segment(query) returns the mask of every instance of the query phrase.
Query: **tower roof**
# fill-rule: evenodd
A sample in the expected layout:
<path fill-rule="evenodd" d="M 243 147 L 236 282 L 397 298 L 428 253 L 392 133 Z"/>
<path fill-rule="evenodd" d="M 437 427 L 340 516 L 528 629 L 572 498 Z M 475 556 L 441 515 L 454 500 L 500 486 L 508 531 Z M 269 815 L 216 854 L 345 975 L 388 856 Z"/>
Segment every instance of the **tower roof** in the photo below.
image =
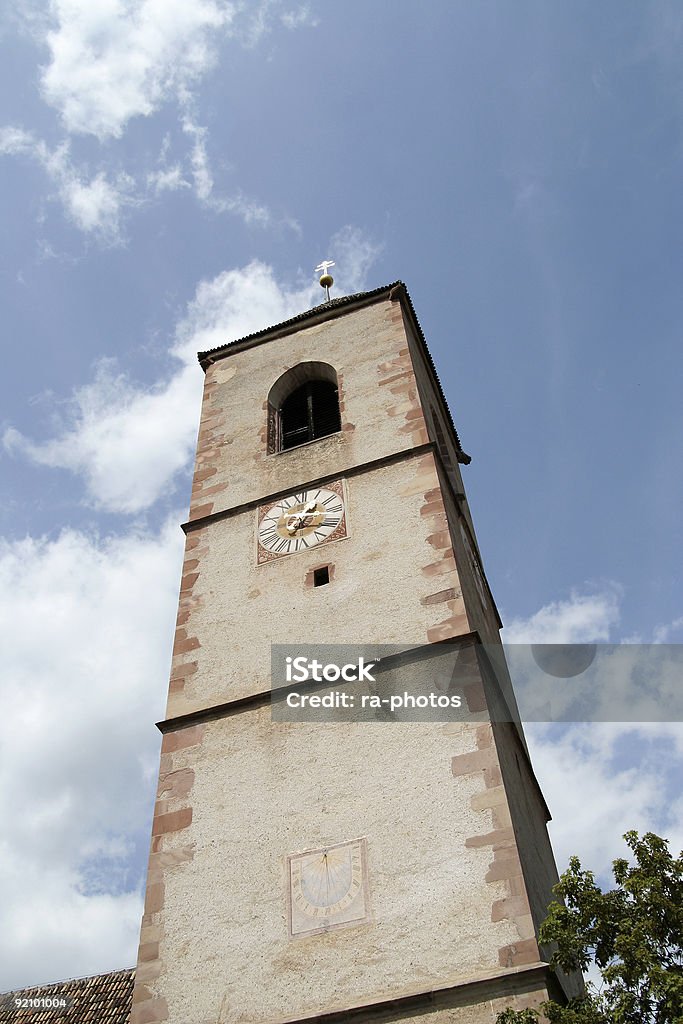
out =
<path fill-rule="evenodd" d="M 329 300 L 280 323 L 198 354 L 199 363 L 205 371 L 213 363 L 236 352 L 299 330 L 303 326 L 311 326 L 350 312 L 371 303 L 385 299 L 401 302 L 413 324 L 416 336 L 421 346 L 441 399 L 457 445 L 458 461 L 463 464 L 469 464 L 472 458 L 464 452 L 445 397 L 442 386 L 405 282 L 398 280 L 390 284 L 371 290 Z"/>

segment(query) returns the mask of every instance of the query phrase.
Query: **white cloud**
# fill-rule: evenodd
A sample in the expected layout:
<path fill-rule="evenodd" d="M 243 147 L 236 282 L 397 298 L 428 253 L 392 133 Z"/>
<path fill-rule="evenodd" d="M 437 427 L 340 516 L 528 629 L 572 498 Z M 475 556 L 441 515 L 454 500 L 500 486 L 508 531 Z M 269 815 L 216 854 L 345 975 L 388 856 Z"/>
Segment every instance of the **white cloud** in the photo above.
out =
<path fill-rule="evenodd" d="M 55 540 L 32 539 L 0 544 L 0 642 L 4 662 L 0 688 L 3 712 L 0 722 L 0 815 L 10 824 L 0 844 L 0 898 L 5 926 L 0 935 L 0 989 L 120 967 L 134 963 L 141 910 L 141 894 L 159 742 L 153 722 L 162 716 L 183 536 L 175 523 L 156 536 L 133 533 L 123 538 L 102 539 L 67 530 Z"/>
<path fill-rule="evenodd" d="M 92 134 L 101 139 L 121 137 L 131 118 L 151 115 L 169 101 L 178 100 L 191 91 L 218 60 L 221 42 L 229 36 L 246 46 L 254 46 L 277 20 L 279 0 L 263 0 L 245 5 L 235 0 L 88 0 L 50 0 L 51 26 L 44 37 L 51 57 L 42 69 L 41 84 L 44 99 L 57 110 L 68 133 Z M 279 21 L 290 29 L 316 24 L 307 5 L 280 14 Z"/>
<path fill-rule="evenodd" d="M 590 594 L 573 591 L 569 599 L 553 602 L 544 606 L 528 619 L 514 618 L 507 623 L 503 635 L 504 642 L 512 644 L 546 643 L 555 644 L 564 644 L 608 641 L 619 620 L 619 604 L 620 590 L 616 584 L 611 584 L 601 590 Z"/>
<path fill-rule="evenodd" d="M 147 185 L 157 193 L 168 191 L 176 191 L 182 189 L 192 188 L 190 184 L 184 177 L 182 169 L 180 165 L 176 163 L 167 168 L 153 172 L 148 173 L 147 178 Z"/>
<path fill-rule="evenodd" d="M 683 632 L 683 617 L 679 617 L 668 624 L 657 626 L 654 632 L 654 643 L 664 643 L 672 642 L 672 637 Z"/>
<path fill-rule="evenodd" d="M 237 5 L 223 0 L 103 0 L 52 0 L 51 7 L 54 26 L 46 37 L 51 59 L 41 75 L 44 99 L 59 111 L 68 132 L 93 134 L 101 139 L 120 136 L 131 118 L 150 115 L 182 88 L 187 88 L 215 64 L 217 39 L 231 27 Z"/>
<path fill-rule="evenodd" d="M 10 427 L 2 438 L 7 452 L 24 455 L 38 464 L 71 470 L 84 478 L 89 502 L 108 511 L 135 513 L 148 508 L 171 487 L 176 473 L 189 466 L 195 442 L 203 376 L 195 358 L 197 351 L 210 349 L 291 317 L 319 302 L 322 294 L 314 278 L 300 286 L 289 287 L 279 283 L 268 266 L 256 260 L 243 268 L 226 271 L 211 280 L 201 282 L 184 318 L 178 323 L 171 352 L 177 368 L 170 377 L 151 389 L 142 389 L 116 370 L 111 360 L 99 363 L 94 380 L 74 392 L 65 426 L 58 436 L 43 442 L 34 442 Z M 361 285 L 375 249 L 356 228 L 341 231 L 332 247 L 346 258 L 340 277 L 355 292 Z"/>
<path fill-rule="evenodd" d="M 304 4 L 292 10 L 284 12 L 281 16 L 282 23 L 289 29 L 295 29 L 303 27 L 317 27 L 320 21 L 313 12 L 310 4 Z"/>
<path fill-rule="evenodd" d="M 122 208 L 141 202 L 134 195 L 134 181 L 122 171 L 110 178 L 102 169 L 90 178 L 83 170 L 76 169 L 71 159 L 69 143 L 64 143 L 52 150 L 41 140 L 37 139 L 30 133 L 13 125 L 0 129 L 0 153 L 11 155 L 25 155 L 37 161 L 44 169 L 55 186 L 68 218 L 76 228 L 86 233 L 92 233 L 104 244 L 117 244 L 121 242 L 120 220 Z"/>
<path fill-rule="evenodd" d="M 108 180 L 104 172 L 100 172 L 89 181 L 83 182 L 68 165 L 60 176 L 60 195 L 74 225 L 85 233 L 94 232 L 102 239 L 112 242 L 120 241 L 120 211 L 123 204 L 130 203 L 130 189 L 132 182 L 127 176 L 121 175 L 114 184 Z"/>
<path fill-rule="evenodd" d="M 35 150 L 36 144 L 34 138 L 30 133 L 19 127 L 15 126 L 5 126 L 0 131 L 0 152 L 4 154 L 16 155 L 28 153 L 31 154 Z"/>
<path fill-rule="evenodd" d="M 233 213 L 239 216 L 246 224 L 264 227 L 270 224 L 272 220 L 271 212 L 266 205 L 245 195 L 240 190 L 228 197 L 216 198 L 209 204 L 217 212 Z M 298 225 L 289 218 L 279 223 L 298 231 Z"/>
<path fill-rule="evenodd" d="M 123 375 L 116 373 L 110 361 L 101 361 L 92 382 L 76 390 L 71 403 L 72 412 L 69 423 L 61 436 L 40 444 L 32 443 L 10 427 L 3 436 L 6 451 L 24 454 L 38 464 L 67 469 L 83 474 L 90 499 L 94 505 L 112 511 L 133 513 L 149 507 L 159 496 L 177 472 L 186 465 L 192 452 L 202 384 L 199 366 L 183 366 L 168 383 L 151 392 L 139 389 Z"/>
<path fill-rule="evenodd" d="M 190 158 L 195 187 L 195 193 L 200 200 L 205 202 L 209 200 L 213 191 L 214 181 L 210 168 L 206 146 L 207 131 L 205 127 L 196 124 L 189 115 L 185 114 L 182 119 L 182 129 L 192 140 L 192 147 Z"/>
<path fill-rule="evenodd" d="M 680 723 L 583 723 L 560 728 L 535 724 L 527 726 L 527 737 L 538 778 L 553 817 L 550 830 L 559 870 L 565 870 L 570 855 L 578 855 L 585 867 L 600 875 L 603 882 L 608 884 L 612 860 L 627 853 L 621 836 L 628 830 L 653 831 L 670 839 L 675 854 L 683 847 L 683 830 L 680 826 L 682 805 L 677 781 L 683 768 L 683 728 Z"/>

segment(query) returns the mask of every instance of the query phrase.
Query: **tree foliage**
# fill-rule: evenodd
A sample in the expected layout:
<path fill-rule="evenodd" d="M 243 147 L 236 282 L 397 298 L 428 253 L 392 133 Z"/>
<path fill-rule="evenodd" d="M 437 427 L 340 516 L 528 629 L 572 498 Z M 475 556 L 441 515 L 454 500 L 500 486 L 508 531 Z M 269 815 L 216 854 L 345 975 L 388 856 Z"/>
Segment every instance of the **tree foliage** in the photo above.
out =
<path fill-rule="evenodd" d="M 598 987 L 588 983 L 586 995 L 566 1006 L 550 1001 L 542 1009 L 551 1024 L 683 1024 L 683 854 L 674 860 L 665 840 L 650 832 L 641 837 L 633 830 L 623 836 L 632 854 L 632 862 L 620 858 L 612 863 L 616 887 L 604 893 L 596 884 L 592 872 L 583 870 L 575 856 L 553 891 L 561 902 L 553 902 L 539 933 L 540 942 L 555 949 L 551 963 L 565 971 L 585 970 L 595 962 L 602 978 Z M 533 1010 L 516 1011 L 509 1009 L 498 1015 L 497 1024 L 536 1024 L 539 1015 Z"/>

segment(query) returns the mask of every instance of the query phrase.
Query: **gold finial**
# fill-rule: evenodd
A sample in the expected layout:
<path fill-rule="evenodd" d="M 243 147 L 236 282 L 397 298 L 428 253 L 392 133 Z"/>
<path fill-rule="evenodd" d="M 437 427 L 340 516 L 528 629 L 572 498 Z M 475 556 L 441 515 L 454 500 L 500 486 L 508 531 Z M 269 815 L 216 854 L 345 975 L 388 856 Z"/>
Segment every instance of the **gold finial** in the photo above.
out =
<path fill-rule="evenodd" d="M 330 301 L 330 288 L 334 282 L 333 277 L 327 272 L 329 268 L 335 265 L 335 261 L 323 260 L 315 269 L 316 272 L 322 272 L 319 282 L 326 292 L 326 300 Z"/>

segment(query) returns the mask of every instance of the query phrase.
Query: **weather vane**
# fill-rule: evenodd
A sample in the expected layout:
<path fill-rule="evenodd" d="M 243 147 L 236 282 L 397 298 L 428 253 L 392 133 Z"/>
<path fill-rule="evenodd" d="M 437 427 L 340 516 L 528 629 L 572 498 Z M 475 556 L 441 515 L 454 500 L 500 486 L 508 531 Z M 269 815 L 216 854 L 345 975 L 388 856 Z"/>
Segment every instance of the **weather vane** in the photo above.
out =
<path fill-rule="evenodd" d="M 336 264 L 334 261 L 324 260 L 315 268 L 315 272 L 321 272 L 321 276 L 319 280 L 320 285 L 325 289 L 327 302 L 330 300 L 330 288 L 334 282 L 333 277 L 328 273 L 328 269 Z"/>

